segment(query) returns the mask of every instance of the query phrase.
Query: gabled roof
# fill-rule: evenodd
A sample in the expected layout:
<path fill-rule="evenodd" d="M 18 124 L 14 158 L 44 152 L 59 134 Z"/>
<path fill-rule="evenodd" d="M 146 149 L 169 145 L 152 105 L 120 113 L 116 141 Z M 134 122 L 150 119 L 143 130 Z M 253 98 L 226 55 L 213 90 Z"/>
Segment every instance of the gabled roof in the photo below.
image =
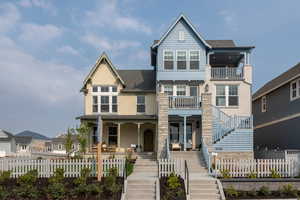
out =
<path fill-rule="evenodd" d="M 8 136 L 4 138 L 5 137 L 0 137 L 0 141 L 9 141 L 15 136 L 13 134 L 7 131 L 0 129 L 0 132 L 4 133 L 4 134 Z"/>
<path fill-rule="evenodd" d="M 163 35 L 160 40 L 152 45 L 152 48 L 154 48 L 160 45 L 162 41 L 166 38 L 171 31 L 181 19 L 185 21 L 195 34 L 198 38 L 207 48 L 211 48 L 211 46 L 207 43 L 196 29 L 192 24 L 190 21 L 185 15 L 181 14 L 180 15 L 169 28 Z"/>
<path fill-rule="evenodd" d="M 253 100 L 254 101 L 262 96 L 263 96 L 282 86 L 287 83 L 298 77 L 300 77 L 300 63 L 298 63 L 298 64 L 291 68 L 287 71 L 283 73 L 275 78 L 268 82 L 262 87 L 257 91 L 255 93 L 252 98 Z"/>
<path fill-rule="evenodd" d="M 82 89 L 85 87 L 89 80 L 100 65 L 100 63 L 104 61 L 105 63 L 106 61 L 113 72 L 117 77 L 122 84 L 123 85 L 125 85 L 125 83 L 118 73 L 116 69 L 109 58 L 105 52 L 103 52 L 99 58 L 97 60 L 95 64 L 89 73 L 86 77 L 84 81 L 84 83 Z"/>
<path fill-rule="evenodd" d="M 26 130 L 22 132 L 21 132 L 15 135 L 18 136 L 23 136 L 30 137 L 34 139 L 43 140 L 49 140 L 51 139 L 43 135 L 32 131 Z"/>
<path fill-rule="evenodd" d="M 212 48 L 225 48 L 232 47 L 236 47 L 236 46 L 233 40 L 206 40 L 206 42 L 210 45 L 211 45 Z"/>
<path fill-rule="evenodd" d="M 32 139 L 32 137 L 26 136 L 15 136 L 15 140 L 17 144 L 27 144 L 27 145 L 31 143 Z"/>

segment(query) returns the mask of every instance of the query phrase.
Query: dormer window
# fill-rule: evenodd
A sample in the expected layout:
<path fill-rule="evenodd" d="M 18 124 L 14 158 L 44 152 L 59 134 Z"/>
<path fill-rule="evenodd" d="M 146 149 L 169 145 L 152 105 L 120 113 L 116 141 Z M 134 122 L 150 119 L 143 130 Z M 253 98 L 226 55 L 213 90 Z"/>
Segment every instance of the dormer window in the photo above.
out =
<path fill-rule="evenodd" d="M 177 69 L 180 70 L 186 70 L 187 66 L 187 55 L 186 51 L 177 51 Z"/>
<path fill-rule="evenodd" d="M 167 70 L 173 70 L 174 68 L 174 55 L 173 51 L 164 51 L 164 69 Z"/>
<path fill-rule="evenodd" d="M 184 31 L 179 31 L 179 41 L 184 41 L 185 40 L 185 36 Z"/>
<path fill-rule="evenodd" d="M 200 64 L 199 59 L 200 55 L 199 57 L 199 51 L 190 51 L 190 69 L 194 70 L 198 70 L 199 68 L 199 62 Z"/>

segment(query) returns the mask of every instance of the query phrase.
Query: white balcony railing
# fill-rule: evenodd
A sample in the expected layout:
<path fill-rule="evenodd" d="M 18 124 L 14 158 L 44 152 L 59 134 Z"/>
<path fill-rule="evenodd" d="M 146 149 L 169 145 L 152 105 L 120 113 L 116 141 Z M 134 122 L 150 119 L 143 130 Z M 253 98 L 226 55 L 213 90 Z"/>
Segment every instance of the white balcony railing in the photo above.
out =
<path fill-rule="evenodd" d="M 172 109 L 197 109 L 201 107 L 201 97 L 197 96 L 170 96 L 169 99 L 169 108 Z"/>
<path fill-rule="evenodd" d="M 244 78 L 243 71 L 244 70 L 240 68 L 226 67 L 212 67 L 211 70 L 211 77 L 212 79 L 231 80 L 240 80 Z"/>

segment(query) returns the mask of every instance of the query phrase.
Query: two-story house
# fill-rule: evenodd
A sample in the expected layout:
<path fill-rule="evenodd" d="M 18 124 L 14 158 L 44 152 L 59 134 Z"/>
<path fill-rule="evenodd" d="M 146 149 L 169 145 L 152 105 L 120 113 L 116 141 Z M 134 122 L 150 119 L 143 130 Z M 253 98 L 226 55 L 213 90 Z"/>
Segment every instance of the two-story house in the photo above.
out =
<path fill-rule="evenodd" d="M 299 133 L 300 115 L 300 62 L 297 65 L 268 82 L 255 93 L 252 98 L 254 121 L 254 144 L 257 149 L 279 149 L 283 150 L 292 149 L 300 149 L 299 139 L 300 139 Z"/>
<path fill-rule="evenodd" d="M 112 62 L 104 52 L 85 79 L 81 90 L 84 96 L 84 115 L 80 116 L 79 120 L 89 122 L 94 128 L 91 138 L 93 144 L 97 144 L 99 135 L 107 145 L 116 147 L 116 151 L 124 151 L 133 144 L 137 145 L 139 151 L 146 152 L 155 152 L 158 158 L 167 156 L 169 152 L 176 149 L 183 151 L 206 149 L 210 152 L 217 152 L 218 156 L 241 157 L 253 157 L 253 133 L 251 103 L 252 73 L 252 67 L 250 63 L 250 56 L 253 46 L 238 46 L 231 40 L 205 40 L 191 23 L 186 16 L 180 15 L 171 25 L 159 40 L 155 40 L 150 50 L 152 68 L 148 70 L 120 70 L 114 66 Z"/>

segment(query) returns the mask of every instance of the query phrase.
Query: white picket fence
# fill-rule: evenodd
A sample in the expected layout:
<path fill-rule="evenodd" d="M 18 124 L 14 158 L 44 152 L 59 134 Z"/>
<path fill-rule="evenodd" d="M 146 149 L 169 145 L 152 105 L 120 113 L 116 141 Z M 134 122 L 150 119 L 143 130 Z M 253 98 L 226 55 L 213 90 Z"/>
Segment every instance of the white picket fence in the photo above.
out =
<path fill-rule="evenodd" d="M 295 160 L 289 159 L 262 159 L 240 160 L 235 160 L 224 159 L 220 160 L 217 160 L 215 166 L 215 173 L 218 177 L 222 176 L 222 172 L 228 172 L 230 175 L 230 177 L 247 177 L 252 173 L 257 174 L 255 175 L 259 178 L 264 177 L 270 177 L 272 170 L 277 173 L 282 177 L 292 177 L 296 176 L 297 168 L 298 167 L 296 164 Z"/>
<path fill-rule="evenodd" d="M 92 170 L 90 176 L 97 177 L 97 164 L 95 159 L 67 159 L 61 160 L 43 159 L 39 160 L 27 159 L 11 159 L 5 158 L 0 160 L 0 171 L 11 171 L 11 176 L 16 178 L 26 173 L 31 170 L 37 170 L 40 177 L 48 177 L 52 176 L 57 168 L 63 168 L 65 173 L 64 172 L 65 177 L 79 177 L 80 173 L 83 168 L 88 168 Z M 117 168 L 118 170 L 119 176 L 123 176 L 123 171 L 125 164 L 125 159 L 103 159 L 103 176 L 107 176 L 110 168 Z"/>
<path fill-rule="evenodd" d="M 161 159 L 158 161 L 159 177 L 164 177 L 170 175 L 172 173 L 179 175 L 183 177 L 184 175 L 184 160 L 180 159 Z"/>

